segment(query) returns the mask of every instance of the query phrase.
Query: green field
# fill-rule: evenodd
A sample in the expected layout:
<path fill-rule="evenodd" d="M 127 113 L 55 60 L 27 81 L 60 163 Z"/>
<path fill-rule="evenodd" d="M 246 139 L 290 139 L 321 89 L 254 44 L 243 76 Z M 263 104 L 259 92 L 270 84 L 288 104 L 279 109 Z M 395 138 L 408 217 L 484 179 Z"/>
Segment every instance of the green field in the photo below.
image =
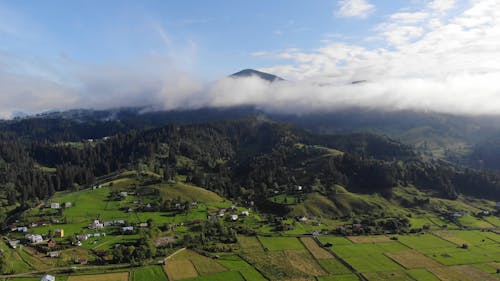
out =
<path fill-rule="evenodd" d="M 163 269 L 159 266 L 153 266 L 151 267 L 145 267 L 135 270 L 132 275 L 132 281 L 168 281 L 168 279 Z"/>
<path fill-rule="evenodd" d="M 305 249 L 303 245 L 298 238 L 292 237 L 271 237 L 259 236 L 258 240 L 259 239 L 263 246 L 271 251 L 294 250 L 301 250 Z"/>

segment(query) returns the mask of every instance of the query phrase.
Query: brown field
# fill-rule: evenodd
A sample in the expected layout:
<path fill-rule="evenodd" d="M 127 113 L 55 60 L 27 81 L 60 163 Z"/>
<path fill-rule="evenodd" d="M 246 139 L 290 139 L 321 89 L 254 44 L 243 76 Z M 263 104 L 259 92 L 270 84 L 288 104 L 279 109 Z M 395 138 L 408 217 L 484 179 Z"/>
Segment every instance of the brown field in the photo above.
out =
<path fill-rule="evenodd" d="M 348 236 L 347 239 L 348 239 L 354 243 L 373 243 L 390 242 L 394 242 L 394 240 L 391 240 L 390 237 L 382 235 L 378 235 L 374 236 Z"/>
<path fill-rule="evenodd" d="M 263 247 L 259 240 L 258 241 L 257 237 L 251 236 L 238 236 L 238 242 L 241 248 L 245 251 L 250 252 L 254 252 L 263 251 Z"/>
<path fill-rule="evenodd" d="M 438 267 L 442 266 L 440 264 L 428 257 L 427 257 L 420 253 L 414 250 L 408 250 L 404 251 L 388 253 L 384 254 L 396 262 L 408 269 L 425 268 Z"/>
<path fill-rule="evenodd" d="M 86 275 L 72 276 L 68 277 L 67 281 L 128 281 L 129 279 L 129 273 L 127 272 L 121 272 L 119 273 L 100 274 L 98 275 Z"/>
<path fill-rule="evenodd" d="M 193 278 L 198 276 L 198 273 L 195 268 L 191 261 L 187 260 L 168 260 L 165 265 L 164 268 L 165 272 L 167 273 L 168 279 L 173 281 L 176 280 L 184 279 L 189 278 Z M 71 281 L 73 280 L 69 280 L 67 281 Z"/>
<path fill-rule="evenodd" d="M 304 237 L 300 239 L 305 246 L 313 256 L 317 259 L 328 259 L 333 257 L 328 251 L 319 246 L 313 238 L 309 237 Z"/>
<path fill-rule="evenodd" d="M 194 267 L 196 272 L 201 275 L 221 272 L 223 271 L 227 271 L 227 269 L 212 259 L 208 257 L 199 254 L 191 250 L 186 249 L 186 250 L 181 251 L 167 259 L 167 264 L 173 262 L 184 261 L 188 261 Z"/>
<path fill-rule="evenodd" d="M 400 271 L 395 271 L 397 272 L 377 272 L 363 273 L 363 277 L 364 275 L 368 280 L 373 281 L 384 281 L 388 280 L 401 281 L 410 281 L 415 280 L 412 278 L 404 272 Z"/>
<path fill-rule="evenodd" d="M 317 276 L 327 275 L 328 274 L 314 259 L 308 251 L 302 250 L 288 250 L 285 252 L 288 259 L 292 266 L 301 271 L 307 274 Z"/>
<path fill-rule="evenodd" d="M 437 276 L 440 280 L 445 281 L 458 281 L 456 280 L 465 281 L 498 281 L 498 278 L 493 275 L 487 273 L 475 268 L 468 265 L 458 265 L 460 266 L 437 267 L 427 269 Z"/>

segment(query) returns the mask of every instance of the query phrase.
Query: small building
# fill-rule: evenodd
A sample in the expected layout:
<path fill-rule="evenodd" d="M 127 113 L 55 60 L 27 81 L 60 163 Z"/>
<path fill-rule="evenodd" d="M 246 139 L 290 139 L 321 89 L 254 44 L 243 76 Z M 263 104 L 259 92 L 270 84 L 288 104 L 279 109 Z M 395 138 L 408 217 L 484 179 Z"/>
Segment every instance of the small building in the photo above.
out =
<path fill-rule="evenodd" d="M 82 242 L 78 240 L 79 241 L 74 242 L 73 245 L 76 246 L 82 246 Z"/>
<path fill-rule="evenodd" d="M 9 242 L 9 246 L 13 248 L 14 249 L 16 249 L 19 244 L 20 244 L 20 240 L 10 240 Z"/>
<path fill-rule="evenodd" d="M 30 243 L 35 244 L 42 242 L 43 242 L 43 237 L 41 235 L 37 234 L 27 234 L 25 237 Z"/>
<path fill-rule="evenodd" d="M 234 214 L 232 214 L 230 218 L 231 218 L 232 221 L 234 221 L 238 220 L 238 215 Z"/>
<path fill-rule="evenodd" d="M 17 227 L 17 231 L 20 232 L 27 232 L 28 231 L 28 227 L 23 226 L 21 227 Z"/>
<path fill-rule="evenodd" d="M 125 221 L 123 220 L 114 220 L 113 222 L 115 226 L 121 226 L 125 225 Z"/>
<path fill-rule="evenodd" d="M 125 226 L 127 227 L 122 227 L 122 231 L 125 232 L 130 232 L 134 230 L 133 226 Z"/>
<path fill-rule="evenodd" d="M 52 252 L 48 252 L 47 255 L 51 258 L 55 258 L 59 257 L 59 252 L 57 251 L 50 251 Z"/>
<path fill-rule="evenodd" d="M 242 216 L 249 216 L 249 211 L 247 210 L 243 211 L 241 213 Z"/>
<path fill-rule="evenodd" d="M 128 192 L 124 191 L 123 191 L 118 194 L 122 197 L 127 197 L 128 196 Z"/>
<path fill-rule="evenodd" d="M 82 235 L 77 235 L 77 239 L 80 241 L 84 241 L 88 240 L 89 237 L 88 234 L 80 234 Z"/>
<path fill-rule="evenodd" d="M 95 233 L 94 236 L 96 238 L 101 237 L 101 234 L 99 233 Z"/>
<path fill-rule="evenodd" d="M 84 258 L 80 258 L 78 261 L 79 264 L 84 265 L 88 264 L 88 259 Z"/>
<path fill-rule="evenodd" d="M 141 224 L 140 222 L 139 227 L 143 228 L 147 228 L 148 227 L 148 223 L 144 222 L 142 223 Z"/>
<path fill-rule="evenodd" d="M 93 221 L 92 224 L 90 224 L 89 228 L 92 229 L 96 230 L 104 228 L 104 224 L 99 220 L 97 219 Z"/>
<path fill-rule="evenodd" d="M 295 218 L 298 220 L 296 221 L 303 222 L 307 222 L 308 220 L 309 219 L 305 216 L 301 216 L 303 217 L 299 217 Z"/>
<path fill-rule="evenodd" d="M 72 207 L 72 203 L 70 202 L 65 202 L 64 204 L 65 208 L 69 208 Z"/>
<path fill-rule="evenodd" d="M 64 230 L 62 229 L 56 229 L 54 232 L 54 236 L 60 238 L 64 237 Z"/>
<path fill-rule="evenodd" d="M 57 242 L 53 239 L 49 239 L 47 243 L 47 247 L 50 248 L 54 248 L 57 244 Z"/>
<path fill-rule="evenodd" d="M 135 211 L 131 208 L 129 208 L 128 211 L 130 213 L 134 212 Z"/>
<path fill-rule="evenodd" d="M 303 189 L 303 187 L 299 185 L 299 186 L 296 187 L 297 191 L 302 191 Z"/>
<path fill-rule="evenodd" d="M 52 203 L 51 202 L 50 207 L 52 209 L 60 209 L 60 203 L 54 203 L 56 202 Z"/>
<path fill-rule="evenodd" d="M 42 281 L 55 281 L 56 279 L 54 276 L 50 275 L 45 275 L 39 280 Z"/>
<path fill-rule="evenodd" d="M 104 227 L 111 226 L 113 225 L 113 222 L 109 221 L 103 223 Z"/>

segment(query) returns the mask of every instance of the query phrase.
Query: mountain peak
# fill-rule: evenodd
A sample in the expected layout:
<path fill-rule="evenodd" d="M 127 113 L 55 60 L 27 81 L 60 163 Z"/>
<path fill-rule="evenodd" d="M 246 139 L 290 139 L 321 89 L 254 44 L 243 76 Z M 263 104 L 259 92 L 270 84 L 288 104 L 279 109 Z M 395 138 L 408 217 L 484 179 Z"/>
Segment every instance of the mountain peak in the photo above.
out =
<path fill-rule="evenodd" d="M 284 79 L 275 75 L 259 71 L 252 69 L 245 69 L 231 75 L 229 76 L 234 78 L 247 77 L 256 76 L 260 78 L 270 82 L 279 81 L 283 81 Z"/>

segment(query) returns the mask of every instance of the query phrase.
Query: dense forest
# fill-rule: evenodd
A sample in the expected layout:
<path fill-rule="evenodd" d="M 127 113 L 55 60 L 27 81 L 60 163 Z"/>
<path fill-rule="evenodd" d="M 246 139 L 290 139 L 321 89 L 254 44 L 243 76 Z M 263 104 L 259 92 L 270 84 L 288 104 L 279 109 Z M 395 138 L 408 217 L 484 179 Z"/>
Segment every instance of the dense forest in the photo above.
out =
<path fill-rule="evenodd" d="M 413 185 L 419 188 L 435 191 L 438 196 L 454 199 L 460 193 L 500 201 L 500 182 L 495 175 L 479 170 L 459 168 L 444 162 L 424 160 L 409 146 L 383 136 L 366 133 L 340 134 L 317 134 L 287 124 L 256 117 L 241 119 L 237 121 L 218 121 L 194 124 L 172 124 L 142 129 L 117 121 L 74 121 L 57 118 L 30 119 L 2 124 L 6 129 L 0 133 L 0 187 L 5 199 L 3 205 L 27 204 L 46 198 L 61 190 L 74 190 L 95 183 L 98 178 L 123 170 L 140 169 L 144 167 L 162 177 L 164 181 L 173 180 L 178 175 L 184 175 L 189 182 L 237 200 L 256 200 L 270 196 L 273 192 L 292 189 L 297 186 L 303 186 L 306 191 L 330 192 L 336 183 L 345 186 L 351 191 L 365 193 L 379 193 L 387 197 L 392 196 L 392 187 Z"/>

